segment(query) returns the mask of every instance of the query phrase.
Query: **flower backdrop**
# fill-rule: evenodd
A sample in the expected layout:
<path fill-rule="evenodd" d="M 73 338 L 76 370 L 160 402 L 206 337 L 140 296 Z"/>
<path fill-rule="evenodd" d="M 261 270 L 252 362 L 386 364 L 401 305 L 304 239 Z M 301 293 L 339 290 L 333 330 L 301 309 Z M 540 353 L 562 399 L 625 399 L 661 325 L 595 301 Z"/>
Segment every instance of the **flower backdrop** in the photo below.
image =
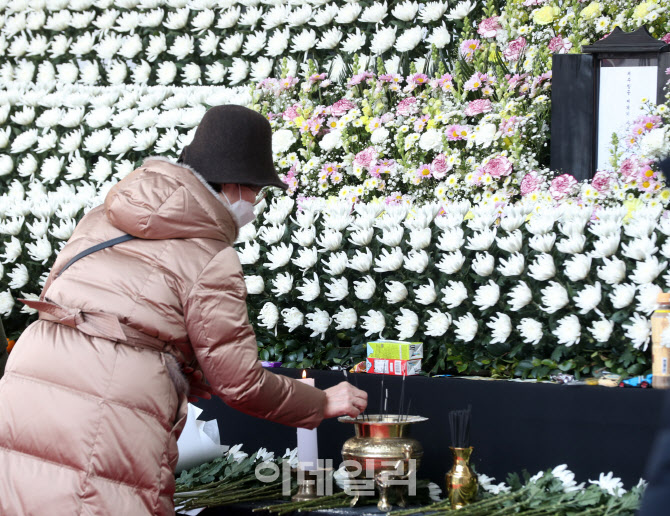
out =
<path fill-rule="evenodd" d="M 454 4 L 438 1 L 421 4 L 411 0 L 384 2 L 355 2 L 314 0 L 307 2 L 208 0 L 39 0 L 11 1 L 3 0 L 0 4 L 0 51 L 5 56 L 0 71 L 0 81 L 9 86 L 12 82 L 48 84 L 54 81 L 92 85 L 124 84 L 238 84 L 251 79 L 259 80 L 277 73 L 280 59 L 289 57 L 294 74 L 299 62 L 310 56 L 325 68 L 341 69 L 345 63 L 335 55 L 351 56 L 355 54 L 382 55 L 398 66 L 401 57 L 406 61 L 427 57 L 433 44 L 447 58 L 453 51 L 453 35 L 458 34 L 465 17 L 479 12 L 474 1 L 466 0 Z"/>
<path fill-rule="evenodd" d="M 667 105 L 648 104 L 616 147 L 610 167 L 581 185 L 566 173 L 557 177 L 548 169 L 551 53 L 574 51 L 608 33 L 616 23 L 629 30 L 645 22 L 656 36 L 666 38 L 667 12 L 654 2 L 562 3 L 509 2 L 499 12 L 494 4 L 389 2 L 333 3 L 186 2 L 0 2 L 0 175 L 0 316 L 13 337 L 35 316 L 15 299 L 38 296 L 47 271 L 78 220 L 90 208 L 100 203 L 109 189 L 149 155 L 176 157 L 209 106 L 227 103 L 245 104 L 264 113 L 272 123 L 276 166 L 290 187 L 288 197 L 270 197 L 254 225 L 244 228 L 236 245 L 247 276 L 250 316 L 257 330 L 261 357 L 296 365 L 323 367 L 363 358 L 363 343 L 378 336 L 426 342 L 426 371 L 545 377 L 560 370 L 585 375 L 600 367 L 634 376 L 649 369 L 649 317 L 658 291 L 670 287 L 667 206 L 670 196 L 655 166 L 656 159 L 670 152 Z"/>

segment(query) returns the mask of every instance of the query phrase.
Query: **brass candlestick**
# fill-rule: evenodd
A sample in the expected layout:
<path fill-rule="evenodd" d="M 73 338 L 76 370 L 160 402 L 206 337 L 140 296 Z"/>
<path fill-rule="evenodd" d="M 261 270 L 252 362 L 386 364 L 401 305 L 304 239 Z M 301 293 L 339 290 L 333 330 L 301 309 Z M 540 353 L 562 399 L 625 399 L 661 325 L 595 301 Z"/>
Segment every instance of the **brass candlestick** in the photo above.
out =
<path fill-rule="evenodd" d="M 332 482 L 326 480 L 328 475 L 332 475 L 332 468 L 318 468 L 314 470 L 305 470 L 296 468 L 292 470 L 297 477 L 298 490 L 292 498 L 292 502 L 297 502 L 313 500 L 328 494 L 332 494 Z"/>
<path fill-rule="evenodd" d="M 446 484 L 446 489 L 452 508 L 459 509 L 473 502 L 477 496 L 478 486 L 477 477 L 470 467 L 470 457 L 474 447 L 462 448 L 450 447 L 454 456 L 454 462 L 451 470 L 447 473 L 445 478 Z"/>

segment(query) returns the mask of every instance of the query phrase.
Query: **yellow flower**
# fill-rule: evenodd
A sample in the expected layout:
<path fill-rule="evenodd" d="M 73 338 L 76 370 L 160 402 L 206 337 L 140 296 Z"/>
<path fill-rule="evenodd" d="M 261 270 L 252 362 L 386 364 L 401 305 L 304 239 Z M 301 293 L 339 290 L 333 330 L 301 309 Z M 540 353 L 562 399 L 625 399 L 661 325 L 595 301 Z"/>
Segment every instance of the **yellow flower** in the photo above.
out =
<path fill-rule="evenodd" d="M 640 199 L 634 198 L 626 201 L 622 204 L 628 209 L 626 216 L 624 218 L 625 220 L 631 218 L 634 212 L 644 204 Z"/>
<path fill-rule="evenodd" d="M 300 116 L 294 119 L 294 123 L 296 126 L 297 127 L 301 127 L 302 125 L 305 121 L 304 117 Z"/>
<path fill-rule="evenodd" d="M 371 108 L 369 106 L 365 106 L 362 111 L 364 112 L 362 113 L 368 117 L 372 116 L 373 113 Z"/>
<path fill-rule="evenodd" d="M 545 5 L 545 6 L 533 12 L 533 21 L 538 24 L 542 25 L 546 25 L 552 23 L 556 17 L 560 14 L 559 8 L 549 5 Z"/>
<path fill-rule="evenodd" d="M 429 129 L 433 128 L 437 125 L 437 121 L 434 119 L 429 119 L 427 123 L 427 129 Z"/>
<path fill-rule="evenodd" d="M 649 13 L 649 7 L 650 7 L 648 2 L 642 2 L 636 6 L 633 12 L 633 16 L 639 20 L 644 19 Z"/>
<path fill-rule="evenodd" d="M 660 194 L 660 196 L 662 200 L 666 201 L 670 200 L 670 189 L 663 189 Z"/>
<path fill-rule="evenodd" d="M 581 17 L 588 20 L 595 18 L 602 13 L 602 5 L 598 2 L 592 2 L 581 11 Z"/>

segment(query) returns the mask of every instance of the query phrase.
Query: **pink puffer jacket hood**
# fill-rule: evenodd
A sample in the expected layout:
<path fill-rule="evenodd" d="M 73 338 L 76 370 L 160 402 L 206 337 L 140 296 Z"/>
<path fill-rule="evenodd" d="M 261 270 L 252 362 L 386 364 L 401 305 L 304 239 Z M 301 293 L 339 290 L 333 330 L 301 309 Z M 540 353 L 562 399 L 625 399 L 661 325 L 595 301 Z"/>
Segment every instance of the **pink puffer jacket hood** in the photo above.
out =
<path fill-rule="evenodd" d="M 56 321 L 43 318 L 29 326 L 15 345 L 0 383 L 0 516 L 173 515 L 174 469 L 177 459 L 177 439 L 186 419 L 186 396 L 176 390 L 169 366 L 177 360 L 201 368 L 215 393 L 231 406 L 252 415 L 293 426 L 314 427 L 323 419 L 324 392 L 263 369 L 258 361 L 255 334 L 247 318 L 245 278 L 233 244 L 237 231 L 232 215 L 213 191 L 190 170 L 163 160 L 149 160 L 110 190 L 104 205 L 93 209 L 82 219 L 55 262 L 41 298 L 70 316 Z M 114 316 L 129 335 L 139 336 L 140 344 L 91 334 L 84 323 Z M 126 233 L 139 237 L 80 259 L 57 278 L 64 265 L 82 250 Z M 159 345 L 153 350 L 144 345 L 143 337 Z"/>

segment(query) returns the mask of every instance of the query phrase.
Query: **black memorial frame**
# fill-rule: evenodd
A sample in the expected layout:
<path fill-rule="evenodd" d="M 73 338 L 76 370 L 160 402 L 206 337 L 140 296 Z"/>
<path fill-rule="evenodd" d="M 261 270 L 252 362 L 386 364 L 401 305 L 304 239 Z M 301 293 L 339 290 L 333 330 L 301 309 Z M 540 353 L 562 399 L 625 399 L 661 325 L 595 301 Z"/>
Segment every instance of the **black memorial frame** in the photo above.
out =
<path fill-rule="evenodd" d="M 664 72 L 670 65 L 670 45 L 651 36 L 645 26 L 630 33 L 625 32 L 616 27 L 609 36 L 593 44 L 583 47 L 584 54 L 554 54 L 552 61 L 552 109 L 550 163 L 551 169 L 559 173 L 571 173 L 578 181 L 592 178 L 596 171 L 598 142 L 598 124 L 600 76 L 600 64 L 602 60 L 613 59 L 655 59 L 659 70 L 657 81 L 657 102 L 662 102 L 665 97 L 664 88 L 666 78 Z"/>

